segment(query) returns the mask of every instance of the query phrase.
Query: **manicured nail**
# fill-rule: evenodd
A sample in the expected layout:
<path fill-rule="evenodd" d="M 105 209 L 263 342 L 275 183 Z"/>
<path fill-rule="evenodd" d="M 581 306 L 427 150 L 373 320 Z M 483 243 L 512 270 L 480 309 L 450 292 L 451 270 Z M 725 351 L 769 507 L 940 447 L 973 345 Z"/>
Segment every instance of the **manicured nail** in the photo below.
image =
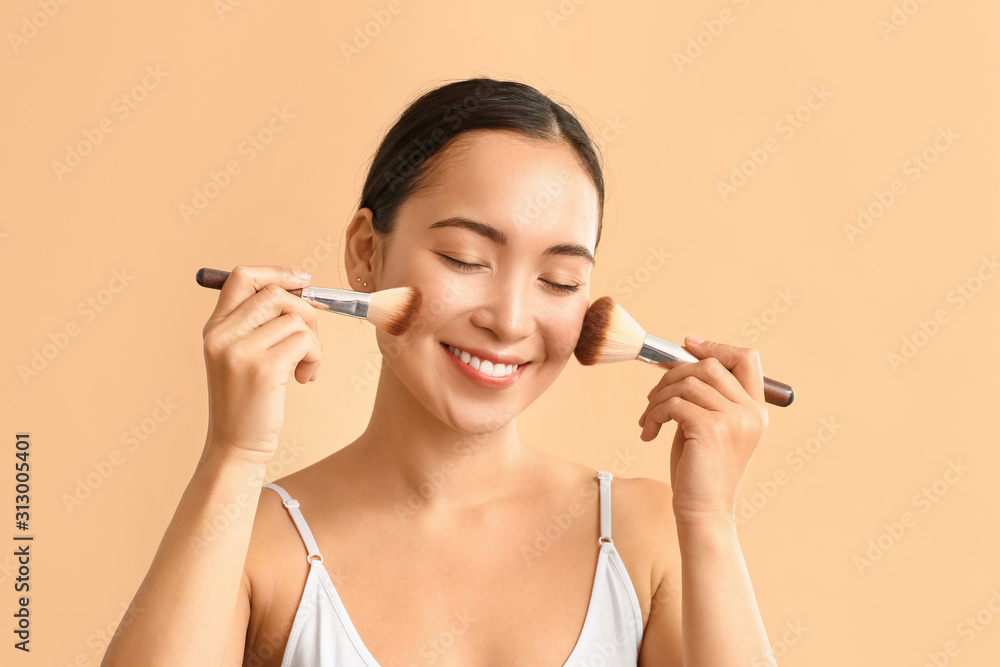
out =
<path fill-rule="evenodd" d="M 704 343 L 705 341 L 697 336 L 693 336 L 689 335 L 690 336 L 687 336 L 686 340 L 692 343 L 699 344 Z"/>
<path fill-rule="evenodd" d="M 295 270 L 294 272 L 297 277 L 303 280 L 308 280 L 311 278 L 311 274 L 303 271 Z"/>

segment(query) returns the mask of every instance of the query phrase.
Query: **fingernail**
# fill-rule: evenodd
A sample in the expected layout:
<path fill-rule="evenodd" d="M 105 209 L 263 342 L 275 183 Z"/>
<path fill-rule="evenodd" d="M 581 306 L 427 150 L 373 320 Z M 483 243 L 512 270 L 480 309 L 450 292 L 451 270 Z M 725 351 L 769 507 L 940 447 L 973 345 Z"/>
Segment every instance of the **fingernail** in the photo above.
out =
<path fill-rule="evenodd" d="M 696 344 L 700 344 L 705 342 L 704 340 L 696 336 L 689 335 L 686 339 L 688 341 Z"/>
<path fill-rule="evenodd" d="M 293 271 L 297 277 L 303 280 L 308 280 L 311 278 L 311 274 L 303 271 L 297 270 Z"/>

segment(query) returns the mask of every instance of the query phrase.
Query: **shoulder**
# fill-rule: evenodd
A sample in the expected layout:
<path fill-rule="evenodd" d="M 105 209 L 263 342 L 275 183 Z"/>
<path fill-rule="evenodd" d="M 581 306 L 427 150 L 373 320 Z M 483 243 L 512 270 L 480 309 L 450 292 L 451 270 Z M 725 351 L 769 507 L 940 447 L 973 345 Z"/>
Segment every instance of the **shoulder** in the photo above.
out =
<path fill-rule="evenodd" d="M 668 482 L 646 477 L 629 477 L 616 474 L 613 466 L 595 469 L 570 461 L 556 458 L 556 468 L 562 472 L 553 475 L 553 481 L 562 473 L 576 479 L 586 479 L 585 487 L 592 490 L 587 494 L 597 503 L 599 486 L 598 473 L 601 469 L 611 473 L 611 534 L 617 550 L 632 580 L 645 620 L 658 602 L 674 601 L 680 585 L 680 550 L 672 504 L 673 498 L 672 487 Z"/>
<path fill-rule="evenodd" d="M 261 487 L 248 546 L 244 569 L 251 593 L 251 613 L 248 631 L 251 638 L 279 629 L 287 635 L 286 621 L 292 617 L 299 602 L 309 570 L 306 547 L 291 515 L 278 491 L 265 485 Z M 305 508 L 314 507 L 316 498 L 300 471 L 270 482 L 282 488 Z"/>
<path fill-rule="evenodd" d="M 643 477 L 628 478 L 615 476 L 612 481 L 613 535 L 623 531 L 629 539 L 630 545 L 650 566 L 651 582 L 654 594 L 658 584 L 674 572 L 679 572 L 680 556 L 678 539 L 672 504 L 672 488 L 669 483 L 655 479 Z"/>
<path fill-rule="evenodd" d="M 631 522 L 628 533 L 631 547 L 640 555 L 650 578 L 642 584 L 642 593 L 639 598 L 644 622 L 643 639 L 639 657 L 639 665 L 680 665 L 681 645 L 681 563 L 679 543 L 672 505 L 672 488 L 669 483 L 649 478 L 616 478 L 612 482 L 618 482 L 618 492 L 613 495 L 624 516 L 623 520 Z"/>
<path fill-rule="evenodd" d="M 661 619 L 673 612 L 679 613 L 679 597 L 681 578 L 681 564 L 679 543 L 672 507 L 672 487 L 668 482 L 642 477 L 631 478 L 615 477 L 612 482 L 613 538 L 624 561 L 641 564 L 641 572 L 645 579 L 635 586 L 645 623 L 655 618 Z"/>
<path fill-rule="evenodd" d="M 612 536 L 616 543 L 634 553 L 638 562 L 652 562 L 655 568 L 653 574 L 663 574 L 663 568 L 670 564 L 672 552 L 679 559 L 677 536 L 672 504 L 672 488 L 669 483 L 648 477 L 627 477 L 616 474 L 613 467 L 595 469 L 572 461 L 549 457 L 558 473 L 549 472 L 553 487 L 562 479 L 575 480 L 578 485 L 583 478 L 586 488 L 591 489 L 592 497 L 597 503 L 599 486 L 598 472 L 603 470 L 612 474 L 611 484 Z"/>
<path fill-rule="evenodd" d="M 288 508 L 284 504 L 283 495 L 276 489 L 266 486 L 272 484 L 284 490 L 290 498 L 298 502 L 303 515 L 313 517 L 318 514 L 317 508 L 325 506 L 325 499 L 319 491 L 322 485 L 316 484 L 320 473 L 318 463 L 266 483 L 262 486 L 256 510 L 252 539 L 261 550 L 269 550 L 273 548 L 302 547 L 302 541 Z"/>
<path fill-rule="evenodd" d="M 261 488 L 251 533 L 246 566 L 249 574 L 259 588 L 263 588 L 262 575 L 269 575 L 272 570 L 266 563 L 284 562 L 278 551 L 294 546 L 301 541 L 297 534 L 297 530 L 280 494 L 276 490 L 265 486 Z M 298 499 L 291 486 L 285 484 L 283 479 L 274 482 L 287 491 L 293 498 Z"/>
<path fill-rule="evenodd" d="M 255 512 L 245 567 L 256 595 L 267 598 L 276 588 L 288 583 L 277 576 L 273 563 L 283 563 L 286 570 L 291 570 L 295 576 L 304 575 L 308 568 L 305 558 L 306 551 L 301 537 L 283 498 L 277 490 L 263 485 L 261 489 Z M 290 497 L 306 507 L 310 507 L 308 488 L 304 486 L 296 473 L 270 482 L 284 489 Z M 300 562 L 302 567 L 289 566 Z"/>

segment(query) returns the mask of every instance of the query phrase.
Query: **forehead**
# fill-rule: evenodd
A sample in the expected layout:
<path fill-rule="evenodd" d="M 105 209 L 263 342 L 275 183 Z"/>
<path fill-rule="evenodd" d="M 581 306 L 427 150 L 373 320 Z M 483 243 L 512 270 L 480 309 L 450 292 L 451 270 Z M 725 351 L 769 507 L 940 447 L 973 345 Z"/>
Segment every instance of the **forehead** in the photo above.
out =
<path fill-rule="evenodd" d="M 453 216 L 462 216 L 488 223 L 518 237 L 537 235 L 540 239 L 576 242 L 594 250 L 599 215 L 597 191 L 590 176 L 571 147 L 563 142 L 534 139 L 516 132 L 475 130 L 461 134 L 428 161 L 428 178 L 422 188 L 409 198 L 403 208 L 407 212 L 402 217 L 413 217 L 425 223 L 425 228 L 435 221 Z"/>

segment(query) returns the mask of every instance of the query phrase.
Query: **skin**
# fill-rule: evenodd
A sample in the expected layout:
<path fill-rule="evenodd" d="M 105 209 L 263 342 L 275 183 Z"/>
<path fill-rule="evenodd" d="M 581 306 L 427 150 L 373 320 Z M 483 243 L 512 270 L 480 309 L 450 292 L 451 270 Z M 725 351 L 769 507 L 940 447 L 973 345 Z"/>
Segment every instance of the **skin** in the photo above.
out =
<path fill-rule="evenodd" d="M 508 132 L 475 131 L 445 149 L 435 185 L 407 199 L 389 240 L 372 231 L 370 210 L 360 209 L 348 228 L 345 256 L 352 288 L 366 281 L 370 291 L 415 284 L 425 297 L 420 321 L 402 337 L 376 333 L 384 358 L 370 424 L 355 441 L 309 467 L 277 480 L 300 504 L 341 598 L 363 642 L 382 665 L 428 664 L 418 650 L 461 624 L 456 641 L 434 654 L 434 665 L 563 665 L 583 628 L 598 553 L 599 517 L 596 470 L 542 453 L 517 435 L 516 417 L 554 382 L 572 355 L 589 302 L 590 261 L 580 256 L 543 254 L 553 244 L 573 244 L 594 252 L 598 217 L 596 190 L 571 148 L 559 143 L 532 141 Z M 285 386 L 290 377 L 303 384 L 316 379 L 322 358 L 315 309 L 286 291 L 307 283 L 281 267 L 237 267 L 224 287 L 205 331 L 211 418 L 205 450 L 130 611 L 131 622 L 108 648 L 103 664 L 243 664 L 245 649 L 257 665 L 279 665 L 308 571 L 300 536 L 276 493 L 260 489 L 282 422 Z M 644 631 L 639 666 L 774 665 L 735 531 L 735 499 L 746 465 L 766 426 L 760 362 L 755 350 L 687 340 L 688 347 L 701 361 L 667 370 L 651 392 L 640 422 L 642 440 L 651 441 L 668 420 L 678 422 L 671 455 L 671 482 L 616 476 L 612 484 L 614 539 L 640 603 Z M 529 362 L 518 381 L 502 391 L 480 387 L 461 375 L 440 344 L 484 348 Z M 575 519 L 536 557 L 523 556 L 574 498 L 580 505 Z M 454 215 L 488 223 L 508 236 L 502 246 L 468 229 L 429 226 Z M 192 547 L 192 540 L 238 499 L 241 508 L 218 537 Z M 443 254 L 477 266 L 465 271 L 442 258 Z M 555 182 L 562 190 L 550 199 L 542 195 Z M 568 294 L 553 285 L 580 285 Z"/>
<path fill-rule="evenodd" d="M 564 664 L 576 643 L 587 611 L 598 553 L 599 517 L 596 470 L 541 453 L 518 435 L 516 417 L 554 383 L 573 353 L 590 299 L 591 260 L 578 255 L 544 255 L 551 245 L 575 244 L 594 254 L 599 211 L 596 189 L 571 148 L 559 143 L 533 141 L 507 132 L 469 132 L 460 137 L 461 145 L 442 159 L 434 186 L 410 197 L 402 206 L 390 241 L 372 230 L 370 209 L 360 209 L 348 228 L 345 254 L 350 283 L 367 282 L 371 291 L 412 284 L 421 288 L 424 301 L 421 318 L 403 337 L 376 333 L 384 358 L 369 426 L 356 440 L 318 464 L 278 481 L 306 508 L 325 508 L 306 514 L 337 587 L 359 635 L 382 665 L 424 661 L 406 650 L 434 638 L 461 609 L 476 619 L 453 649 L 438 656 L 435 664 L 482 664 L 484 652 L 501 665 Z M 305 574 L 301 542 L 276 494 L 265 492 L 250 548 L 251 579 L 269 563 L 289 563 L 287 585 L 253 585 L 255 604 L 267 595 L 266 613 L 250 614 L 250 644 L 286 630 L 297 608 Z M 667 521 L 650 521 L 644 508 L 658 504 L 660 519 L 670 513 L 665 483 L 616 477 L 613 486 L 615 539 L 637 591 L 645 623 L 651 610 L 654 572 L 662 578 L 657 536 L 670 543 Z M 458 347 L 484 348 L 528 363 L 517 382 L 501 391 L 478 386 L 458 372 L 441 347 L 442 340 Z M 582 502 L 580 517 L 538 558 L 527 562 L 522 554 L 552 522 L 552 513 L 567 511 L 567 497 Z M 433 222 L 456 216 L 487 222 L 508 237 L 505 246 L 463 227 L 429 228 Z M 674 653 L 679 657 L 679 599 L 674 599 L 672 638 Z M 547 203 L 529 218 L 523 214 L 539 201 Z M 562 189 L 550 199 L 545 188 L 557 182 Z M 455 265 L 442 255 L 476 266 L 469 270 Z M 386 550 L 383 535 L 391 533 L 395 549 Z M 407 628 L 386 621 L 407 618 Z M 428 494 L 426 482 L 442 478 Z M 500 641 L 505 631 L 519 641 Z"/>
<path fill-rule="evenodd" d="M 389 493 L 402 497 L 418 489 L 428 470 L 438 470 L 456 454 L 442 443 L 462 442 L 473 434 L 480 446 L 475 457 L 463 463 L 462 471 L 425 501 L 429 516 L 449 512 L 456 507 L 475 508 L 494 502 L 536 458 L 536 451 L 518 437 L 515 418 L 554 382 L 572 355 L 589 302 L 590 261 L 580 256 L 541 256 L 546 247 L 573 242 L 594 252 L 598 215 L 596 191 L 571 149 L 559 143 L 530 141 L 508 132 L 470 132 L 460 136 L 463 146 L 444 160 L 439 186 L 409 198 L 402 207 L 387 253 L 381 253 L 385 239 L 372 233 L 370 210 L 362 208 L 349 227 L 346 254 L 349 275 L 358 276 L 376 290 L 405 285 L 419 285 L 424 295 L 423 321 L 395 341 L 404 351 L 393 355 L 392 337 L 378 329 L 378 342 L 388 363 L 383 366 L 369 427 L 353 446 L 369 458 L 386 461 L 379 478 Z M 440 348 L 442 340 L 458 347 L 484 348 L 530 362 L 515 385 L 501 391 L 479 387 L 457 373 Z M 468 229 L 452 227 L 429 229 L 430 223 L 458 215 L 495 226 L 508 237 L 503 247 Z M 524 212 L 545 193 L 545 184 L 558 183 L 561 173 L 569 181 L 539 216 L 523 224 Z M 443 255 L 477 266 L 469 271 L 452 264 Z M 575 293 L 564 293 L 553 285 L 577 286 Z M 373 255 L 385 259 L 373 265 Z"/>

